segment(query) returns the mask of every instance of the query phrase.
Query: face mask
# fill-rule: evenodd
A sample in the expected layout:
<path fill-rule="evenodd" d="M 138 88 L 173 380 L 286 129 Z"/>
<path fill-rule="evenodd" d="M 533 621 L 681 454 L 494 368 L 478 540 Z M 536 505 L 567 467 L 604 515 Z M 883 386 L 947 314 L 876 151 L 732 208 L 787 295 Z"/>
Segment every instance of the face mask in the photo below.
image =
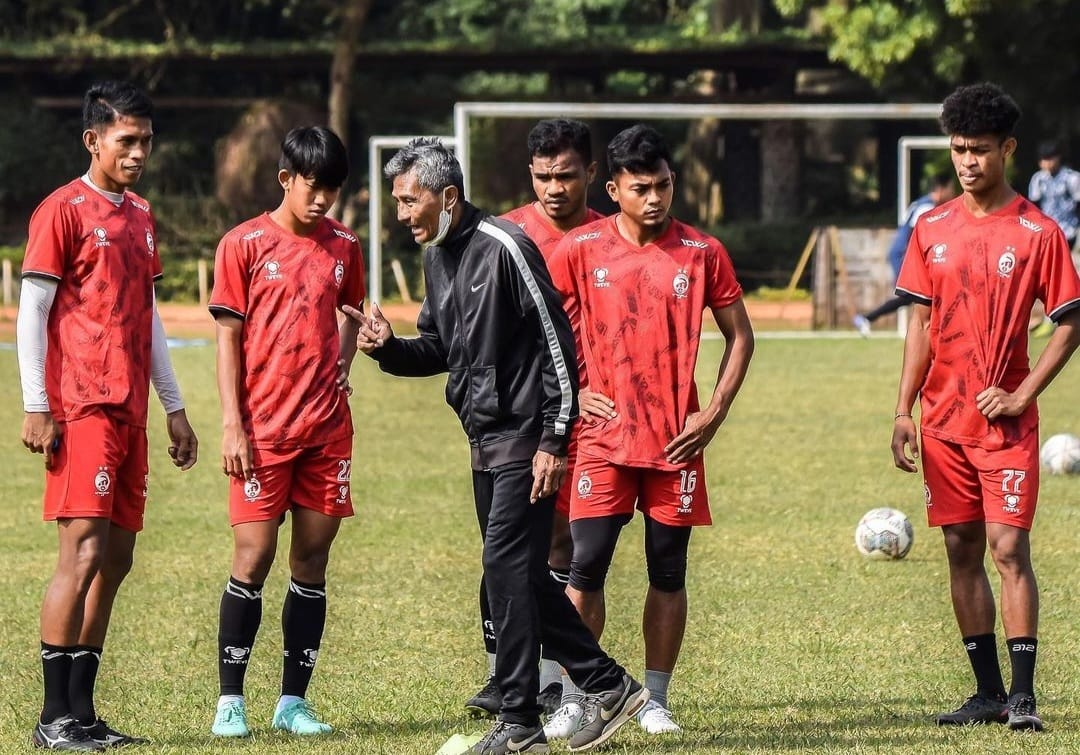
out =
<path fill-rule="evenodd" d="M 445 238 L 450 230 L 451 218 L 451 212 L 446 208 L 447 199 L 445 189 L 442 199 L 442 209 L 439 215 L 438 222 L 438 228 L 435 237 L 423 245 L 426 246 L 432 246 L 440 244 Z"/>

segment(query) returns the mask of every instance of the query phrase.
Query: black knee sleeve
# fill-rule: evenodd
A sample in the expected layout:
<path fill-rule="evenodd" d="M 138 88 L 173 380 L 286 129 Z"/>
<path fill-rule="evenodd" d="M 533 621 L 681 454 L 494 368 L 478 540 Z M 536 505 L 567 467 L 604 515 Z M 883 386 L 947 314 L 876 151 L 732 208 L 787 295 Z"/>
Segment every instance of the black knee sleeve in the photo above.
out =
<path fill-rule="evenodd" d="M 571 522 L 571 534 L 573 542 L 573 553 L 570 572 L 569 585 L 580 592 L 596 592 L 603 589 L 608 571 L 621 528 L 630 520 L 630 515 L 621 515 L 581 519 Z"/>
<path fill-rule="evenodd" d="M 687 569 L 688 543 L 692 528 L 667 525 L 645 517 L 645 551 L 649 584 L 657 590 L 668 593 L 677 592 L 684 588 Z"/>

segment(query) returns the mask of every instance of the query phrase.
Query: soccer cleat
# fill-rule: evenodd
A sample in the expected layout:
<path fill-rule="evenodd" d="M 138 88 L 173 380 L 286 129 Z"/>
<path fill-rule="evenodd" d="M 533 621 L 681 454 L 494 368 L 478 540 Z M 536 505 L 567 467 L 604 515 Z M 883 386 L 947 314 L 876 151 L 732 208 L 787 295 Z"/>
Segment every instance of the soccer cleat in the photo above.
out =
<path fill-rule="evenodd" d="M 275 712 L 272 721 L 272 728 L 287 731 L 297 735 L 305 736 L 327 734 L 332 732 L 332 728 L 329 724 L 319 721 L 314 712 L 306 700 L 300 699 Z"/>
<path fill-rule="evenodd" d="M 871 333 L 871 321 L 864 316 L 858 313 L 853 319 L 853 325 L 863 337 L 868 337 Z"/>
<path fill-rule="evenodd" d="M 240 738 L 249 736 L 250 732 L 246 718 L 246 709 L 242 699 L 234 698 L 219 702 L 212 727 L 212 732 L 215 736 Z"/>
<path fill-rule="evenodd" d="M 544 733 L 548 740 L 559 739 L 568 739 L 578 730 L 583 713 L 583 706 L 576 702 L 568 702 L 562 706 L 549 717 L 544 725 Z"/>
<path fill-rule="evenodd" d="M 537 704 L 542 708 L 542 712 L 546 715 L 553 715 L 559 708 L 561 704 L 562 694 L 562 682 L 552 682 L 540 692 L 537 698 Z"/>
<path fill-rule="evenodd" d="M 1006 701 L 1000 696 L 988 697 L 980 693 L 971 696 L 955 711 L 939 714 L 936 721 L 939 726 L 958 725 L 967 725 L 987 723 L 1003 723 L 1007 720 L 1008 710 Z"/>
<path fill-rule="evenodd" d="M 97 743 L 107 748 L 149 744 L 149 739 L 132 736 L 118 731 L 109 726 L 103 719 L 98 718 L 93 725 L 83 727 L 87 734 Z"/>
<path fill-rule="evenodd" d="M 497 716 L 501 709 L 502 697 L 494 677 L 492 676 L 488 680 L 484 687 L 465 703 L 465 708 L 472 716 L 481 718 Z"/>
<path fill-rule="evenodd" d="M 682 728 L 673 720 L 671 711 L 659 703 L 650 699 L 637 713 L 637 722 L 646 733 L 654 735 L 679 732 Z"/>
<path fill-rule="evenodd" d="M 548 753 L 549 749 L 544 730 L 539 725 L 530 726 L 501 721 L 497 721 L 483 738 L 467 752 L 471 755 L 512 755 L 516 753 Z"/>
<path fill-rule="evenodd" d="M 586 693 L 584 710 L 578 730 L 569 739 L 569 750 L 578 751 L 590 749 L 601 744 L 613 735 L 615 731 L 630 719 L 648 701 L 650 693 L 625 672 L 622 679 L 617 687 L 600 693 Z"/>
<path fill-rule="evenodd" d="M 1044 725 L 1036 710 L 1036 701 L 1033 695 L 1025 693 L 1019 693 L 1011 695 L 1008 702 L 1008 712 L 1007 719 L 1008 727 L 1012 730 L 1025 730 L 1040 731 L 1044 730 Z"/>
<path fill-rule="evenodd" d="M 107 748 L 90 737 L 86 730 L 77 720 L 70 716 L 64 716 L 48 724 L 38 722 L 33 731 L 31 740 L 34 747 L 45 749 L 72 751 L 102 751 Z"/>

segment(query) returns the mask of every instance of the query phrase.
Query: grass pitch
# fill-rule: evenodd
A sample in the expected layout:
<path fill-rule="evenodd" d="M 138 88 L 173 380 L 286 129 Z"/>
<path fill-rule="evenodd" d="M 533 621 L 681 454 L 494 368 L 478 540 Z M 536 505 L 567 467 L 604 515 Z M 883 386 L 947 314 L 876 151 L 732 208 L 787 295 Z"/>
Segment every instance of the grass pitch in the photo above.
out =
<path fill-rule="evenodd" d="M 690 623 L 670 699 L 684 733 L 667 739 L 648 738 L 631 723 L 606 748 L 611 753 L 887 753 L 1080 752 L 1080 628 L 1077 623 L 1076 532 L 1080 524 L 1080 480 L 1046 476 L 1033 538 L 1043 606 L 1037 692 L 1049 731 L 1038 735 L 1012 733 L 1002 727 L 938 730 L 931 716 L 962 701 L 973 686 L 947 598 L 947 571 L 939 533 L 925 528 L 921 478 L 893 470 L 888 447 L 901 348 L 899 339 L 864 340 L 761 340 L 746 385 L 727 423 L 707 451 L 709 489 L 716 523 L 691 538 Z M 354 367 L 356 440 L 352 483 L 358 515 L 344 526 L 330 561 L 328 630 L 309 695 L 337 732 L 326 739 L 300 741 L 268 729 L 280 673 L 280 606 L 286 587 L 287 534 L 265 591 L 264 620 L 248 676 L 248 708 L 255 735 L 250 741 L 217 742 L 208 734 L 217 692 L 215 646 L 218 601 L 231 557 L 211 346 L 172 353 L 201 445 L 201 462 L 185 475 L 167 465 L 161 408 L 151 409 L 151 501 L 132 573 L 118 600 L 98 688 L 99 712 L 117 727 L 154 738 L 144 753 L 434 753 L 450 735 L 484 728 L 464 715 L 461 704 L 482 683 L 486 668 L 477 623 L 478 535 L 470 498 L 467 443 L 443 400 L 441 379 L 403 380 L 382 375 L 361 355 Z M 55 559 L 55 527 L 40 522 L 41 457 L 28 454 L 20 445 L 21 402 L 14 352 L 0 352 L 0 452 L 5 460 L 0 541 L 5 566 L 0 576 L 0 675 L 5 690 L 0 711 L 0 752 L 24 752 L 40 700 L 37 624 L 40 600 Z M 625 530 L 609 580 L 606 647 L 636 675 L 643 673 L 640 614 L 645 585 L 640 521 Z M 865 510 L 884 504 L 906 511 L 915 525 L 915 545 L 903 562 L 866 562 L 851 542 L 855 524 Z M 1065 370 L 1042 400 L 1044 434 L 1080 430 L 1080 366 Z M 711 390 L 721 344 L 706 342 L 698 375 L 703 392 Z"/>

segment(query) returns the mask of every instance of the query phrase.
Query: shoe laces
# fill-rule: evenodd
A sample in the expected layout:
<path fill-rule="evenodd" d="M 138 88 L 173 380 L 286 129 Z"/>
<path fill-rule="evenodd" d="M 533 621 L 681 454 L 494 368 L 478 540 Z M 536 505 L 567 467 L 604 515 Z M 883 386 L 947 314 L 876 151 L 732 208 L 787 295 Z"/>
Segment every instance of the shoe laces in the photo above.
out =
<path fill-rule="evenodd" d="M 60 724 L 58 731 L 61 736 L 70 741 L 91 741 L 92 739 L 86 729 L 73 717 L 69 717 Z"/>
<path fill-rule="evenodd" d="M 238 719 L 243 718 L 245 713 L 243 704 L 237 701 L 231 701 L 218 709 L 218 715 L 225 721 L 231 723 Z"/>
<path fill-rule="evenodd" d="M 293 705 L 294 716 L 307 719 L 311 721 L 318 722 L 318 719 L 313 709 L 307 700 L 301 700 Z"/>
<path fill-rule="evenodd" d="M 1028 716 L 1036 714 L 1036 703 L 1034 697 L 1026 694 L 1015 699 L 1010 706 L 1011 712 L 1018 715 Z"/>
<path fill-rule="evenodd" d="M 483 738 L 480 742 L 478 748 L 481 753 L 485 748 L 495 743 L 505 729 L 509 728 L 510 724 L 504 721 L 498 720 Z"/>

